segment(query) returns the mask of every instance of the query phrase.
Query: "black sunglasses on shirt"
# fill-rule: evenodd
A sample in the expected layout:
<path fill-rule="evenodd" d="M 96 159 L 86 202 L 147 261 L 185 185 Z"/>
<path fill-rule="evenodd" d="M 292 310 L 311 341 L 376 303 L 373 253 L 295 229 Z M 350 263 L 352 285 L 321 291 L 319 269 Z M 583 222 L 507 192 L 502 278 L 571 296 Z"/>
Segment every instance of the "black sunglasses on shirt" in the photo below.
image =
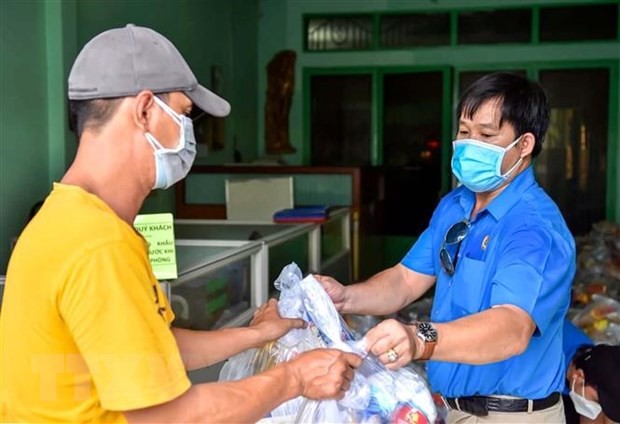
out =
<path fill-rule="evenodd" d="M 455 272 L 456 262 L 461 243 L 469 233 L 470 228 L 470 224 L 467 220 L 463 220 L 452 225 L 447 231 L 443 241 L 439 256 L 441 264 L 444 270 L 449 276 L 453 276 Z M 453 258 L 446 248 L 446 247 L 454 244 L 458 245 Z"/>

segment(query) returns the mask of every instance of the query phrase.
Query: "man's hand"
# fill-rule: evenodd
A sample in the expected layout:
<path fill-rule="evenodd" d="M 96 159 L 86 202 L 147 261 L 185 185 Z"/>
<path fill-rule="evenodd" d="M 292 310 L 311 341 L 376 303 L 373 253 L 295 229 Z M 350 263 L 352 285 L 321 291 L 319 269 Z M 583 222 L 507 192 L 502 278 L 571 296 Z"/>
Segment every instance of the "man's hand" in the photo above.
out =
<path fill-rule="evenodd" d="M 354 375 L 354 370 L 362 363 L 362 358 L 357 355 L 334 349 L 316 349 L 300 354 L 286 364 L 301 386 L 301 395 L 310 399 L 320 400 L 325 399 L 341 399 L 349 388 Z"/>
<path fill-rule="evenodd" d="M 364 338 L 368 351 L 376 356 L 385 364 L 388 369 L 396 369 L 400 368 L 419 356 L 418 352 L 423 351 L 422 341 L 415 335 L 412 327 L 401 323 L 393 319 L 388 319 L 380 323 L 369 331 Z"/>
<path fill-rule="evenodd" d="M 259 332 L 261 341 L 259 345 L 271 341 L 276 340 L 284 335 L 293 328 L 304 328 L 307 324 L 301 319 L 282 318 L 279 313 L 277 305 L 278 303 L 276 299 L 271 299 L 266 303 L 259 307 L 254 313 L 250 326 Z"/>
<path fill-rule="evenodd" d="M 346 303 L 346 288 L 340 283 L 335 279 L 329 276 L 317 275 L 313 275 L 316 279 L 322 286 L 326 292 L 333 302 L 336 308 L 340 312 L 344 312 L 343 309 Z"/>

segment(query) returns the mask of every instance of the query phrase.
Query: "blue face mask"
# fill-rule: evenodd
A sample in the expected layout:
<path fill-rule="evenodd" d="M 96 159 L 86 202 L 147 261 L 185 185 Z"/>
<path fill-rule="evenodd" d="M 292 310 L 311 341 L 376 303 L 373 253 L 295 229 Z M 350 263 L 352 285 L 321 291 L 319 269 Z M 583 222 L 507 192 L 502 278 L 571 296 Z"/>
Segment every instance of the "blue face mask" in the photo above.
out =
<path fill-rule="evenodd" d="M 519 137 L 508 146 L 504 148 L 480 141 L 472 139 L 462 139 L 453 141 L 453 155 L 451 165 L 454 176 L 466 187 L 472 191 L 477 193 L 493 191 L 498 188 L 509 178 L 511 174 L 522 162 L 521 157 L 514 166 L 504 174 L 501 173 L 501 167 L 505 153 L 516 145 L 520 141 L 521 137 Z"/>
<path fill-rule="evenodd" d="M 154 97 L 154 101 L 180 126 L 180 131 L 179 142 L 176 148 L 169 149 L 163 147 L 159 141 L 149 132 L 145 133 L 145 136 L 152 147 L 154 151 L 156 176 L 153 189 L 164 189 L 168 188 L 185 177 L 189 172 L 196 156 L 196 143 L 191 119 L 183 115 L 178 114 L 171 108 L 157 97 Z"/>

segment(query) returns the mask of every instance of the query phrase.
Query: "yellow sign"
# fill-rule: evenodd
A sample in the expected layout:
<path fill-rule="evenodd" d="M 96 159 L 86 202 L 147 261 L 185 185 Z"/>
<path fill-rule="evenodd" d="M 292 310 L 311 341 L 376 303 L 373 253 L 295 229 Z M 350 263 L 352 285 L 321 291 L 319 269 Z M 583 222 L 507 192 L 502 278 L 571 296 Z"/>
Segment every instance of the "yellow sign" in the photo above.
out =
<path fill-rule="evenodd" d="M 149 259 L 155 276 L 158 280 L 177 279 L 177 270 L 173 223 L 173 215 L 169 213 L 161 214 L 146 214 L 138 215 L 134 222 L 134 227 L 139 231 L 149 244 Z"/>

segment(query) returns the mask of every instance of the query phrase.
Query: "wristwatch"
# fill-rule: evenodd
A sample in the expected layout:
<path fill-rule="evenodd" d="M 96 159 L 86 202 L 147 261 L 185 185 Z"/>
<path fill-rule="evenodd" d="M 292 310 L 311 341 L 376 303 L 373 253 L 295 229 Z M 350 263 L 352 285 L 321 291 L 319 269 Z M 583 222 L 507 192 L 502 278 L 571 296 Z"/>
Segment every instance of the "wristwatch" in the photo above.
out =
<path fill-rule="evenodd" d="M 433 354 L 437 341 L 438 333 L 435 327 L 431 323 L 427 322 L 414 322 L 414 328 L 416 336 L 424 343 L 424 349 L 422 353 L 421 357 L 417 358 L 419 360 L 426 360 L 431 358 Z"/>

